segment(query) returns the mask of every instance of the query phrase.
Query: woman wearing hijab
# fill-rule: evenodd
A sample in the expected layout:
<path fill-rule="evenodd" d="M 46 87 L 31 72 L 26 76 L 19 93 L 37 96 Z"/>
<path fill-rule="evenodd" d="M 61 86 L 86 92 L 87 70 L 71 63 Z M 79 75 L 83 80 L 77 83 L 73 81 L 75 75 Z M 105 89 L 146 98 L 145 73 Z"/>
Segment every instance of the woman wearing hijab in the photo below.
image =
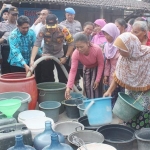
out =
<path fill-rule="evenodd" d="M 144 107 L 144 112 L 139 113 L 137 116 L 130 121 L 125 123 L 133 128 L 138 129 L 145 127 L 150 127 L 150 121 L 149 123 L 150 117 L 150 78 L 149 80 L 150 74 L 150 50 L 149 46 L 141 45 L 141 43 L 137 37 L 131 33 L 123 33 L 123 34 L 119 36 L 116 40 L 114 44 L 119 50 L 121 56 L 119 57 L 116 68 L 113 80 L 109 88 L 105 94 L 103 95 L 106 96 L 110 96 L 117 86 L 118 85 L 119 85 L 125 88 L 128 95 L 136 100 L 140 97 L 140 101 L 139 99 L 140 104 Z"/>
<path fill-rule="evenodd" d="M 115 40 L 120 34 L 120 32 L 116 25 L 112 23 L 109 23 L 105 25 L 102 29 L 102 31 L 105 36 L 107 40 L 107 42 L 104 47 L 104 52 L 106 61 L 105 62 L 104 75 L 104 79 L 103 81 L 104 85 L 108 85 L 108 87 L 111 83 L 113 78 L 113 74 L 115 70 L 117 61 L 119 57 L 120 54 L 119 53 L 118 48 L 114 47 L 113 45 Z M 120 91 L 120 87 L 118 87 L 118 89 L 114 92 L 112 102 L 112 106 L 113 106 L 118 96 L 118 91 Z"/>
<path fill-rule="evenodd" d="M 106 24 L 106 23 L 104 19 L 98 19 L 93 23 L 95 24 L 95 28 L 94 29 L 96 32 L 96 34 L 93 38 L 91 42 L 100 46 L 100 47 L 104 47 L 103 46 L 106 42 L 107 41 L 102 31 L 101 30 Z"/>

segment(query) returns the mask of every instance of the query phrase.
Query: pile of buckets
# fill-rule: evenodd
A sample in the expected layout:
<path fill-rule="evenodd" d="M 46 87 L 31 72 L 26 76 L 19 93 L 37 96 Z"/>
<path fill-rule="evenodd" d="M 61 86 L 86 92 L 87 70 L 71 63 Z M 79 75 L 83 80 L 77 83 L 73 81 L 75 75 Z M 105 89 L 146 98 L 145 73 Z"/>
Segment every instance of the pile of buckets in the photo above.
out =
<path fill-rule="evenodd" d="M 138 150 L 148 150 L 150 146 L 150 129 L 143 129 L 135 131 L 135 130 L 129 127 L 122 125 L 112 125 L 112 114 L 111 97 L 100 98 L 92 99 L 88 99 L 79 93 L 71 92 L 71 100 L 63 100 L 65 99 L 64 95 L 66 87 L 66 84 L 62 83 L 55 83 L 48 82 L 44 83 L 37 84 L 36 90 L 34 87 L 34 92 L 29 93 L 28 91 L 19 91 L 24 88 L 14 89 L 17 91 L 9 91 L 4 88 L 6 90 L 2 92 L 0 87 L 0 111 L 2 112 L 0 115 L 0 132 L 3 137 L 0 140 L 1 145 L 0 148 L 1 150 L 5 150 L 14 144 L 14 137 L 19 133 L 24 133 L 24 142 L 25 144 L 33 146 L 33 139 L 38 135 L 44 132 L 45 128 L 45 122 L 50 121 L 52 125 L 53 130 L 62 134 L 65 138 L 65 142 L 75 149 L 83 149 L 93 150 L 97 149 L 122 150 L 132 149 L 135 144 L 136 146 L 136 138 L 138 142 Z M 123 120 L 126 121 L 133 118 L 135 114 L 142 110 L 141 106 L 137 102 L 134 106 L 130 105 L 130 100 L 132 103 L 132 99 L 121 93 L 119 93 L 119 98 L 113 110 L 113 113 Z M 73 119 L 79 119 L 76 121 L 68 121 L 57 123 L 59 119 L 59 114 L 64 112 L 65 109 L 68 118 Z M 119 105 L 122 105 L 128 114 L 122 113 L 123 109 L 120 109 Z M 37 103 L 37 99 L 34 97 L 38 97 L 38 109 L 40 110 L 35 110 L 35 103 Z M 127 105 L 122 103 L 126 99 L 130 99 Z M 10 80 L 15 80 L 13 76 L 8 82 L 13 82 Z M 28 85 L 28 90 L 33 90 Z M 26 80 L 23 80 L 21 87 Z M 16 83 L 18 81 L 21 79 L 16 79 Z M 128 109 L 128 105 L 132 108 Z M 133 116 L 129 116 L 130 113 Z M 2 140 L 5 141 L 2 144 Z M 8 144 L 9 140 L 11 142 Z M 6 76 L 4 80 L 6 80 Z M 33 78 L 29 78 L 30 80 Z M 36 93 L 35 91 L 39 91 Z"/>

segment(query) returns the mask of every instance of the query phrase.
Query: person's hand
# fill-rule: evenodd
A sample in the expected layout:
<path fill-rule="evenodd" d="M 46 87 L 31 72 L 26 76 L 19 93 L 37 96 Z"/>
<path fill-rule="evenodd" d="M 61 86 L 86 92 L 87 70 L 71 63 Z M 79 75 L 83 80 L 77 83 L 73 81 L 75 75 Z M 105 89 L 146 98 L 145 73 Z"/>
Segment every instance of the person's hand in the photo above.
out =
<path fill-rule="evenodd" d="M 1 9 L 2 10 L 4 10 L 6 8 L 7 4 L 4 3 Z"/>
<path fill-rule="evenodd" d="M 26 73 L 26 74 L 30 71 L 30 67 L 26 64 L 24 65 Z"/>
<path fill-rule="evenodd" d="M 95 81 L 93 87 L 94 91 L 95 90 L 98 88 L 99 84 L 100 83 Z"/>
<path fill-rule="evenodd" d="M 108 82 L 108 78 L 109 80 L 108 76 L 105 76 L 103 80 L 103 84 L 106 85 L 110 84 Z"/>
<path fill-rule="evenodd" d="M 71 98 L 70 93 L 70 88 L 67 87 L 65 93 L 65 97 L 67 100 Z"/>
<path fill-rule="evenodd" d="M 36 25 L 42 21 L 42 20 L 39 16 L 39 19 L 38 17 L 34 23 L 34 25 Z"/>
<path fill-rule="evenodd" d="M 111 95 L 112 93 L 108 91 L 110 90 L 107 90 L 103 95 L 103 97 L 111 97 Z"/>
<path fill-rule="evenodd" d="M 60 64 L 65 64 L 67 60 L 64 56 L 63 58 L 60 58 Z"/>

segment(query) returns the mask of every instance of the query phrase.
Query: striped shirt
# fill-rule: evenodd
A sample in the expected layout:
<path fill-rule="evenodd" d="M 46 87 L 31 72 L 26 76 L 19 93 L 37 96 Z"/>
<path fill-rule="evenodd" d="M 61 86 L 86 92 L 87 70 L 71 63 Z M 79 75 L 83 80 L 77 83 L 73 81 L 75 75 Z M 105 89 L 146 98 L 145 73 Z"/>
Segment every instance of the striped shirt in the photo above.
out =
<path fill-rule="evenodd" d="M 8 40 L 8 38 L 11 32 L 16 28 L 17 28 L 17 25 L 16 24 L 12 24 L 7 21 L 5 22 L 0 22 L 0 32 L 4 32 L 4 35 L 0 38 L 4 38 L 2 39 Z"/>
<path fill-rule="evenodd" d="M 8 60 L 12 66 L 16 66 L 24 68 L 24 64 L 25 64 L 29 65 L 31 52 L 33 46 L 36 38 L 36 36 L 33 30 L 29 29 L 29 30 L 26 35 L 22 35 L 19 30 L 18 28 L 14 30 L 13 29 L 13 33 L 12 31 L 9 37 L 10 51 L 10 52 Z"/>

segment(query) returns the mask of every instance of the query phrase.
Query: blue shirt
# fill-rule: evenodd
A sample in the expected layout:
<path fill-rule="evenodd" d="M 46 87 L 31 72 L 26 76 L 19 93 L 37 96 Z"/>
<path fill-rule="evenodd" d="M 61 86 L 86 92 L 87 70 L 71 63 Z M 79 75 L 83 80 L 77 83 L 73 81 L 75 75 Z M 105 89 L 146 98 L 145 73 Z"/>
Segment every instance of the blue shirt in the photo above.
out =
<path fill-rule="evenodd" d="M 21 33 L 18 28 L 14 30 L 13 30 L 10 35 L 9 37 L 10 53 L 8 58 L 8 62 L 10 62 L 10 65 L 15 66 L 21 67 L 24 68 L 24 64 L 25 64 L 29 65 L 31 53 L 32 48 L 34 45 L 35 39 L 36 41 L 36 36 L 33 30 L 29 29 L 29 30 L 26 35 L 21 34 Z"/>

